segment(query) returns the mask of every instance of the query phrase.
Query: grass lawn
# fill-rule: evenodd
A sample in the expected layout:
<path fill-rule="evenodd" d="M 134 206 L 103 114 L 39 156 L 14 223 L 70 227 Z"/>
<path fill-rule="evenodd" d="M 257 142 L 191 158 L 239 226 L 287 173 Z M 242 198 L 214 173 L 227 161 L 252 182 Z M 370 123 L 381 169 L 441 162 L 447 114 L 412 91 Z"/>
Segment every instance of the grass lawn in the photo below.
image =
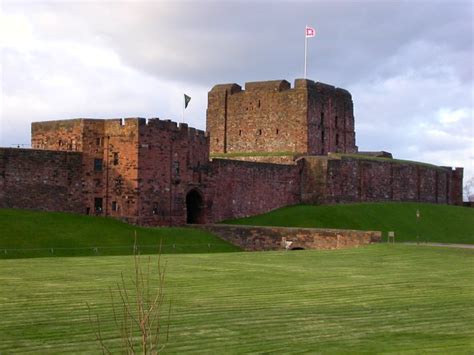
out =
<path fill-rule="evenodd" d="M 209 254 L 172 254 L 162 256 L 168 264 L 166 294 L 172 301 L 170 337 L 165 353 L 228 353 L 363 352 L 411 352 L 474 353 L 474 250 L 468 250 L 383 244 L 348 250 Z M 86 301 L 102 319 L 103 336 L 117 353 L 119 341 L 113 328 L 110 301 L 107 289 L 119 281 L 121 271 L 128 275 L 132 270 L 132 258 L 128 256 L 48 258 L 0 260 L 0 353 L 99 353 L 88 319 Z"/>
<path fill-rule="evenodd" d="M 461 243 L 474 244 L 474 208 L 420 203 L 359 203 L 357 204 L 331 205 L 299 205 L 282 208 L 263 215 L 222 222 L 236 224 L 272 226 L 307 227 L 333 228 L 382 231 L 385 239 L 388 231 L 396 231 L 396 241 L 417 241 L 417 235 L 420 241 L 427 242 Z M 417 222 L 416 215 L 417 208 L 422 215 Z"/>
<path fill-rule="evenodd" d="M 132 254 L 133 250 L 135 230 L 137 234 L 137 242 L 142 253 L 156 253 L 161 242 L 162 253 L 199 253 L 236 251 L 241 250 L 208 232 L 187 228 L 146 228 L 130 225 L 113 219 L 65 213 L 32 211 L 11 209 L 0 209 L 0 259 L 29 257 L 50 256 L 123 255 Z"/>

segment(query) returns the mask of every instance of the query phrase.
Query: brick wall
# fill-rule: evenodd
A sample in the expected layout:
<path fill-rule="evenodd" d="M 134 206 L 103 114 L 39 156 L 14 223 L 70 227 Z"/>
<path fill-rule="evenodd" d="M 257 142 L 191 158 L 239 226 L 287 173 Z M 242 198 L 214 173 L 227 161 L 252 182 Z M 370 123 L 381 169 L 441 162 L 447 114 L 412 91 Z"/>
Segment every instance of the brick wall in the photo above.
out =
<path fill-rule="evenodd" d="M 375 231 L 342 230 L 334 229 L 298 228 L 270 227 L 226 225 L 208 225 L 201 227 L 217 235 L 223 239 L 248 251 L 285 250 L 287 244 L 289 249 L 337 249 L 362 246 L 381 241 L 381 232 Z"/>
<path fill-rule="evenodd" d="M 77 153 L 43 150 L 4 148 L 0 148 L 0 207 L 7 208 L 20 208 L 84 213 L 81 177 L 81 154 Z"/>
<path fill-rule="evenodd" d="M 352 98 L 350 93 L 342 89 L 309 80 L 297 79 L 294 88 L 285 80 L 246 83 L 244 91 L 238 84 L 217 85 L 208 93 L 207 129 L 210 134 L 210 145 L 211 153 L 259 152 L 287 152 L 305 154 L 325 154 L 329 152 L 356 152 Z"/>
<path fill-rule="evenodd" d="M 242 217 L 263 213 L 283 206 L 295 204 L 300 202 L 300 173 L 301 167 L 297 165 L 283 165 L 214 159 L 211 163 L 209 172 L 205 181 L 205 192 L 209 217 L 208 222 L 222 221 L 226 219 Z"/>

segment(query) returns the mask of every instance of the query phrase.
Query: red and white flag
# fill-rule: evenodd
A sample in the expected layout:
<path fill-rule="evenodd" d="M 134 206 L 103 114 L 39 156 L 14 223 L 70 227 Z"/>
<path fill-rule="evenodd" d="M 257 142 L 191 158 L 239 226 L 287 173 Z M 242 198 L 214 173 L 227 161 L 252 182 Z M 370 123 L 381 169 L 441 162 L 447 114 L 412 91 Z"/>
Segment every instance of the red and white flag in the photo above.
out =
<path fill-rule="evenodd" d="M 306 38 L 310 37 L 314 37 L 316 33 L 315 29 L 311 27 L 306 26 L 306 30 L 305 35 L 306 33 Z"/>

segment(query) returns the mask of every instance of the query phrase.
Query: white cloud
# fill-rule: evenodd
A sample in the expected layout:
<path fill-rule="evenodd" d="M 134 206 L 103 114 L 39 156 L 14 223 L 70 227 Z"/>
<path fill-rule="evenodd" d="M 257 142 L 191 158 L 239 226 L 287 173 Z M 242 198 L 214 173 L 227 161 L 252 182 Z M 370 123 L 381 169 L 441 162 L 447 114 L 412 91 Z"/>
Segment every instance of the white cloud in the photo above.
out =
<path fill-rule="evenodd" d="M 458 122 L 463 119 L 468 119 L 474 117 L 472 109 L 470 113 L 469 114 L 468 109 L 458 109 L 452 110 L 444 108 L 440 108 L 438 112 L 439 122 L 444 125 L 449 125 Z"/>

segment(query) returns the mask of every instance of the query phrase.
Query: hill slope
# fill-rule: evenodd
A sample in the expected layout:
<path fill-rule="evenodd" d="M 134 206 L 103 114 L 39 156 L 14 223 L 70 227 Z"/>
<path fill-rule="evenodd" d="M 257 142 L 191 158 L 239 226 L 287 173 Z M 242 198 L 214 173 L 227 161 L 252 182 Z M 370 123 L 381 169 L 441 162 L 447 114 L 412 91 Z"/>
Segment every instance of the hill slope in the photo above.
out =
<path fill-rule="evenodd" d="M 415 203 L 360 203 L 358 204 L 332 205 L 300 205 L 282 208 L 263 215 L 228 221 L 223 223 L 272 226 L 310 227 L 370 230 L 379 230 L 384 232 L 384 239 L 388 231 L 395 231 L 397 241 L 416 241 L 418 235 L 421 242 L 465 243 L 474 244 L 474 209 L 455 206 Z M 420 210 L 421 216 L 417 222 L 416 210 Z"/>
<path fill-rule="evenodd" d="M 113 219 L 64 213 L 31 211 L 10 209 L 0 209 L 0 258 L 32 257 L 43 256 L 114 255 L 125 255 L 132 254 L 136 230 L 138 244 L 142 253 L 156 253 L 161 242 L 162 253 L 197 253 L 237 251 L 240 249 L 207 232 L 188 228 L 146 228 L 130 225 Z"/>

